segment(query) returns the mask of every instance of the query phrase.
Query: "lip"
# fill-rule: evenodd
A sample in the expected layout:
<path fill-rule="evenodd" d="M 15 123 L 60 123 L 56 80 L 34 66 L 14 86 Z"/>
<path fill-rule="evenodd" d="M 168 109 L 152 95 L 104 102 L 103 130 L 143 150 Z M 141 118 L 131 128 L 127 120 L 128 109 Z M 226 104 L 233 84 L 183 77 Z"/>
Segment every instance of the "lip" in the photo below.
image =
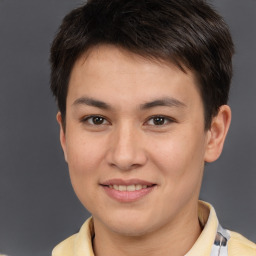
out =
<path fill-rule="evenodd" d="M 123 180 L 121 179 L 111 179 L 100 184 L 103 189 L 109 197 L 119 202 L 134 202 L 139 200 L 153 191 L 155 190 L 156 184 L 147 181 L 136 179 Z M 132 185 L 140 185 L 138 184 L 148 186 L 150 187 L 139 189 L 141 190 L 129 191 L 120 191 L 109 187 L 109 185 L 123 185 L 127 186 Z"/>
<path fill-rule="evenodd" d="M 122 180 L 124 179 L 110 179 L 112 180 L 108 180 L 104 182 L 103 182 L 99 184 L 104 186 L 115 185 L 123 185 L 127 186 L 132 185 L 138 185 L 138 184 L 150 186 L 155 185 L 155 183 L 149 182 L 144 180 L 136 179 Z"/>

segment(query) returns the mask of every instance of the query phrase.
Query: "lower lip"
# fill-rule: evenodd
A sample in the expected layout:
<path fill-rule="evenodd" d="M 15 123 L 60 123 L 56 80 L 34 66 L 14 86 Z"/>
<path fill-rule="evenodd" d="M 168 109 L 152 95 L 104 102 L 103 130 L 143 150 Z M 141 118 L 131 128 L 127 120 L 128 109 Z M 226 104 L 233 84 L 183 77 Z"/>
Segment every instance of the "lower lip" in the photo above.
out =
<path fill-rule="evenodd" d="M 107 195 L 116 200 L 122 202 L 131 202 L 136 201 L 142 198 L 151 192 L 152 192 L 155 187 L 155 186 L 144 188 L 139 190 L 131 191 L 120 191 L 110 188 L 107 186 L 103 186 L 103 188 L 107 194 Z"/>

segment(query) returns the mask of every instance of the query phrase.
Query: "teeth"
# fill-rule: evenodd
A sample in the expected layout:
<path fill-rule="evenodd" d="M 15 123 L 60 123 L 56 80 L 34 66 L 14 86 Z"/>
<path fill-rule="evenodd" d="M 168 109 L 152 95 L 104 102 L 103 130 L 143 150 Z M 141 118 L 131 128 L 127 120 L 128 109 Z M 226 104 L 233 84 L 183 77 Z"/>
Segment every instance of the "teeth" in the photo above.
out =
<path fill-rule="evenodd" d="M 142 189 L 142 185 L 136 185 L 135 188 L 136 186 L 136 190 L 138 190 Z"/>
<path fill-rule="evenodd" d="M 120 191 L 134 191 L 144 189 L 148 187 L 147 185 L 143 185 L 137 184 L 135 185 L 127 185 L 129 186 L 121 185 L 109 185 L 109 188 L 114 189 Z"/>
<path fill-rule="evenodd" d="M 127 191 L 135 191 L 135 185 L 130 185 L 128 186 L 127 187 Z"/>
<path fill-rule="evenodd" d="M 119 191 L 126 191 L 127 190 L 126 186 L 122 185 L 119 185 Z"/>

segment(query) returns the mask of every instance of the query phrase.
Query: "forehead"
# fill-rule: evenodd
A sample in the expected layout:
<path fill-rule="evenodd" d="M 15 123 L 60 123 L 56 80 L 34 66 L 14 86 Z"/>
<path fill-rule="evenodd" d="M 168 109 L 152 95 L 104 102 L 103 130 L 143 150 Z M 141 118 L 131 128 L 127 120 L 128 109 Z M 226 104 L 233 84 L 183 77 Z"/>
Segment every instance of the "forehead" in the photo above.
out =
<path fill-rule="evenodd" d="M 76 61 L 71 73 L 68 94 L 68 98 L 75 98 L 82 94 L 88 94 L 95 93 L 100 97 L 111 97 L 111 93 L 115 92 L 115 95 L 112 95 L 113 100 L 117 94 L 121 98 L 127 98 L 130 92 L 135 99 L 150 97 L 155 94 L 161 97 L 172 96 L 167 93 L 176 93 L 181 98 L 188 96 L 187 89 L 194 90 L 198 93 L 197 81 L 193 72 L 187 69 L 183 71 L 176 65 L 170 62 L 153 59 L 148 59 L 123 49 L 118 48 L 110 45 L 102 45 L 91 49 L 84 54 Z"/>
<path fill-rule="evenodd" d="M 89 71 L 87 72 L 94 71 L 96 64 L 98 69 L 103 68 L 99 71 L 102 71 L 106 70 L 106 64 L 112 63 L 111 67 L 113 71 L 115 70 L 119 72 L 125 72 L 129 70 L 137 70 L 137 65 L 144 69 L 145 72 L 147 72 L 149 68 L 162 69 L 162 70 L 171 68 L 176 70 L 178 72 L 182 71 L 183 73 L 194 77 L 194 72 L 181 63 L 176 63 L 178 61 L 166 60 L 152 56 L 148 56 L 140 54 L 137 54 L 133 52 L 117 46 L 109 44 L 102 44 L 90 48 L 85 52 L 75 61 L 73 69 L 71 71 L 71 75 L 74 69 L 83 66 Z"/>

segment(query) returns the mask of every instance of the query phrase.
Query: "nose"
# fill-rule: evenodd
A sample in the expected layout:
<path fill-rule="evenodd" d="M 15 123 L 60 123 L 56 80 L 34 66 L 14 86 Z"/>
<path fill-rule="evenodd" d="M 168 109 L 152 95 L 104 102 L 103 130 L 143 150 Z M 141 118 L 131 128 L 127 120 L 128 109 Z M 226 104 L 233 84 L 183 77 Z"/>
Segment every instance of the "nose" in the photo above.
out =
<path fill-rule="evenodd" d="M 132 126 L 132 125 L 125 124 L 113 130 L 112 134 L 108 152 L 107 155 L 107 160 L 110 165 L 120 170 L 125 171 L 134 169 L 138 168 L 142 166 L 147 162 L 147 158 L 146 151 L 143 147 L 143 137 L 138 128 Z"/>

